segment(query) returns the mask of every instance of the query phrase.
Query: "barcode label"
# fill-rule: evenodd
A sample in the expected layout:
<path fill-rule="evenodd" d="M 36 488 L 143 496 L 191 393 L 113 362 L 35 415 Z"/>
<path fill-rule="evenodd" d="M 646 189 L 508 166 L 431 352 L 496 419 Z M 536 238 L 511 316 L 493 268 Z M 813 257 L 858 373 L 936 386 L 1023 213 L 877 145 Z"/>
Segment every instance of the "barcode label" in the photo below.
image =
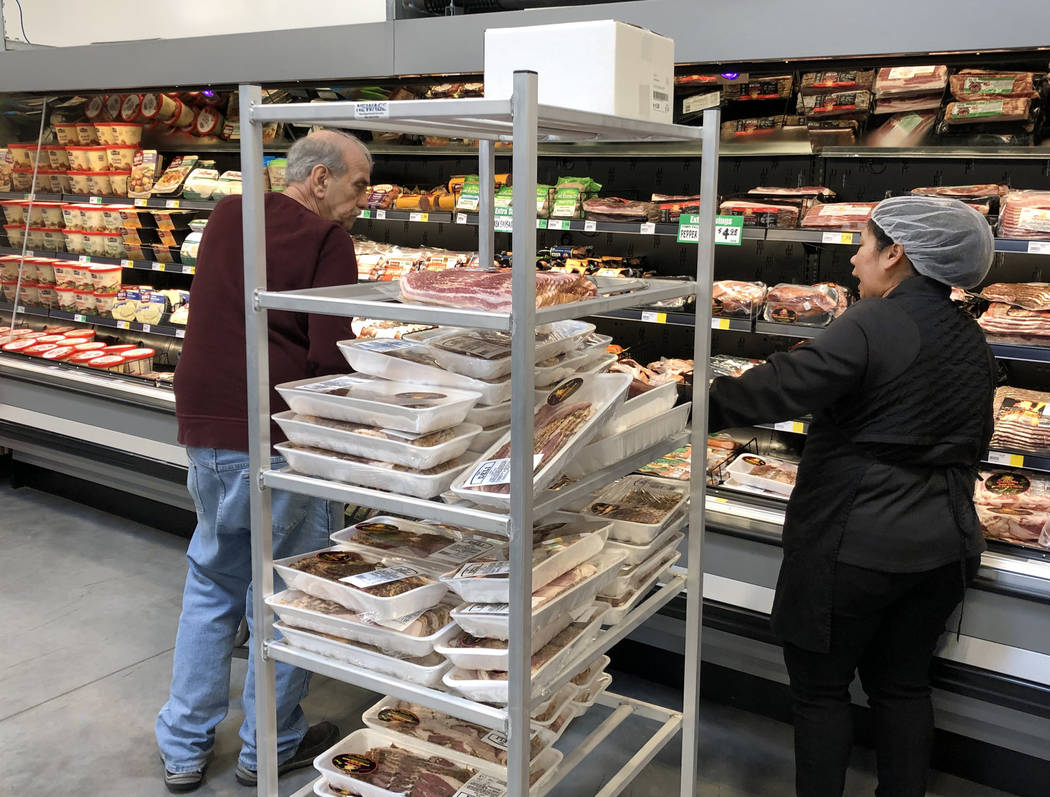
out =
<path fill-rule="evenodd" d="M 474 559 L 491 551 L 496 547 L 495 543 L 482 540 L 463 540 L 452 544 L 435 552 L 428 558 L 438 561 L 450 562 L 456 564 Z"/>
<path fill-rule="evenodd" d="M 178 338 L 184 338 L 186 333 L 185 329 L 180 328 L 175 330 L 175 337 Z"/>
<path fill-rule="evenodd" d="M 651 235 L 655 234 L 656 228 L 656 223 L 648 222 L 640 224 L 639 233 L 643 235 Z"/>
<path fill-rule="evenodd" d="M 452 797 L 504 797 L 507 793 L 506 785 L 494 777 L 486 774 L 478 773 L 460 787 Z"/>
<path fill-rule="evenodd" d="M 491 604 L 473 603 L 459 610 L 459 614 L 473 614 L 496 615 L 500 616 L 505 615 L 509 615 L 509 603 L 495 603 Z"/>
<path fill-rule="evenodd" d="M 464 565 L 456 574 L 453 578 L 473 578 L 506 575 L 510 574 L 510 563 L 506 561 L 499 561 L 495 562 L 477 562 Z"/>
<path fill-rule="evenodd" d="M 463 213 L 457 213 L 455 219 L 455 224 L 467 224 L 468 222 L 467 215 Z"/>
<path fill-rule="evenodd" d="M 584 231 L 591 232 L 596 231 L 596 222 L 592 220 L 586 220 L 584 223 Z"/>
<path fill-rule="evenodd" d="M 375 218 L 381 220 L 386 218 L 386 211 L 382 209 L 377 209 L 375 212 Z"/>
<path fill-rule="evenodd" d="M 151 332 L 152 328 L 150 324 L 141 324 L 141 331 L 147 333 Z"/>
<path fill-rule="evenodd" d="M 165 201 L 165 209 L 178 209 L 180 206 L 180 201 L 176 199 L 170 199 Z"/>
<path fill-rule="evenodd" d="M 420 575 L 421 571 L 408 566 L 394 566 L 342 578 L 339 580 L 358 588 L 364 589 L 389 583 Z"/>

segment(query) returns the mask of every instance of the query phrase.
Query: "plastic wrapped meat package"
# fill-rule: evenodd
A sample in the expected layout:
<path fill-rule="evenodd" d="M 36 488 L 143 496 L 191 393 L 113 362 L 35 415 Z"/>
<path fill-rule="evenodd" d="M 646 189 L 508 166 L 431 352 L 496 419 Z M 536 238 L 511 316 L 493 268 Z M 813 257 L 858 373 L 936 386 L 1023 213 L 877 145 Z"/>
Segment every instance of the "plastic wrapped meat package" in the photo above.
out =
<path fill-rule="evenodd" d="M 832 285 L 826 283 L 812 286 L 804 285 L 778 284 L 768 290 L 762 318 L 770 322 L 820 326 L 825 326 L 842 311 L 844 302 L 839 289 Z"/>
<path fill-rule="evenodd" d="M 712 314 L 722 316 L 752 318 L 758 315 L 765 301 L 767 286 L 761 282 L 747 282 L 731 280 L 721 280 L 713 283 L 712 290 Z"/>
<path fill-rule="evenodd" d="M 785 497 L 789 497 L 794 487 L 797 475 L 797 463 L 773 457 L 744 454 L 730 464 L 727 471 L 734 481 Z"/>
<path fill-rule="evenodd" d="M 877 204 L 876 202 L 854 202 L 850 203 L 829 203 L 817 204 L 808 210 L 803 218 L 800 226 L 804 228 L 823 228 L 839 230 L 862 230 L 867 225 L 872 211 Z"/>
<path fill-rule="evenodd" d="M 650 463 L 638 468 L 638 472 L 665 479 L 681 481 L 688 481 L 691 473 L 691 443 L 674 450 Z"/>
<path fill-rule="evenodd" d="M 601 491 L 584 511 L 585 515 L 606 519 L 613 522 L 609 533 L 610 539 L 635 544 L 648 544 L 662 532 L 676 513 L 688 501 L 688 487 L 680 482 L 652 478 L 647 476 L 631 475 L 618 480 Z"/>
<path fill-rule="evenodd" d="M 976 511 L 985 537 L 1026 545 L 1050 548 L 1050 478 L 1033 472 L 1011 471 L 982 472 L 976 484 L 974 499 Z"/>
<path fill-rule="evenodd" d="M 993 408 L 995 418 L 993 435 L 989 445 L 990 449 L 1002 449 L 1038 453 L 1050 452 L 1050 393 L 1029 390 L 1003 385 L 996 390 Z"/>
<path fill-rule="evenodd" d="M 867 146 L 880 147 L 912 147 L 920 145 L 933 128 L 938 114 L 934 109 L 926 111 L 908 111 L 894 114 L 881 125 L 869 134 L 866 141 Z"/>

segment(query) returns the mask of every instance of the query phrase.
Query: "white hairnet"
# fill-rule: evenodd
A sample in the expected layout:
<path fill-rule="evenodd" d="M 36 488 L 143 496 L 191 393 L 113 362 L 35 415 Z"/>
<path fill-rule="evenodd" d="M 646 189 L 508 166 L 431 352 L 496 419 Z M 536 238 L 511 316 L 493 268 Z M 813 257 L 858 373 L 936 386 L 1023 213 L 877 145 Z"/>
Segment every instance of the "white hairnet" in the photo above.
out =
<path fill-rule="evenodd" d="M 983 281 L 991 267 L 994 251 L 994 237 L 988 222 L 979 212 L 956 199 L 930 196 L 900 196 L 882 200 L 873 211 L 870 219 L 890 238 L 901 246 L 918 273 L 952 286 L 971 288 Z"/>

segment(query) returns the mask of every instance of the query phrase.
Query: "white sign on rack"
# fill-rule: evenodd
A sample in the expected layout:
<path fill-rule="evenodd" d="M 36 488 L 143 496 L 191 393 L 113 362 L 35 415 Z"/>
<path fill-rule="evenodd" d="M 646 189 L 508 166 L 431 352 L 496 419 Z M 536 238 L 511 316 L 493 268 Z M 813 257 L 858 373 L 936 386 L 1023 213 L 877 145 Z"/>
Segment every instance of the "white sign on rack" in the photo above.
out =
<path fill-rule="evenodd" d="M 1046 255 L 1050 254 L 1050 241 L 1030 241 L 1028 244 L 1028 254 L 1037 254 Z"/>
<path fill-rule="evenodd" d="M 354 108 L 354 119 L 384 119 L 389 118 L 389 103 L 385 101 L 375 101 L 373 102 L 356 102 Z"/>

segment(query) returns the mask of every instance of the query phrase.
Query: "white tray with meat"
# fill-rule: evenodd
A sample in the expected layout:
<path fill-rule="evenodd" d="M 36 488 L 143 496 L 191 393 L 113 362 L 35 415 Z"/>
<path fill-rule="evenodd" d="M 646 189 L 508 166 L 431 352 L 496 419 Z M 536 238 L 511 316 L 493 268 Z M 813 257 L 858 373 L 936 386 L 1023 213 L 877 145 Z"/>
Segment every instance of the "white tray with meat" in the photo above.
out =
<path fill-rule="evenodd" d="M 599 602 L 607 604 L 609 608 L 603 619 L 603 625 L 614 626 L 622 622 L 633 609 L 648 593 L 657 582 L 681 557 L 681 552 L 673 551 L 670 555 L 666 555 L 655 565 L 649 569 L 648 574 L 635 589 L 618 598 L 598 598 Z M 645 575 L 644 571 L 640 571 L 639 575 Z"/>
<path fill-rule="evenodd" d="M 565 475 L 574 478 L 582 478 L 655 445 L 660 441 L 680 432 L 686 427 L 691 409 L 691 402 L 687 402 L 645 423 L 637 425 L 618 434 L 587 445 L 567 464 L 564 470 Z"/>
<path fill-rule="evenodd" d="M 460 630 L 450 616 L 451 604 L 441 603 L 432 608 L 403 617 L 379 622 L 371 621 L 337 603 L 313 596 L 298 590 L 285 590 L 266 598 L 266 602 L 285 625 L 328 634 L 371 646 L 402 656 L 421 657 L 433 652 L 435 644 L 447 640 Z"/>
<path fill-rule="evenodd" d="M 532 593 L 532 620 L 534 632 L 560 615 L 573 612 L 593 602 L 598 593 L 614 577 L 623 560 L 622 555 L 603 552 L 593 559 L 583 563 L 555 579 L 542 588 Z M 501 639 L 509 639 L 509 604 L 467 603 L 455 608 L 451 614 L 453 618 L 462 629 L 473 636 Z"/>
<path fill-rule="evenodd" d="M 532 726 L 538 730 L 541 734 L 546 733 L 549 739 L 549 744 L 553 744 L 556 739 L 555 734 L 559 734 L 560 728 L 554 727 L 557 719 L 561 716 L 566 708 L 578 694 L 580 687 L 572 682 L 568 682 L 563 686 L 548 699 L 531 711 Z"/>
<path fill-rule="evenodd" d="M 350 366 L 356 371 L 385 379 L 415 384 L 416 389 L 425 393 L 434 390 L 441 392 L 446 388 L 480 394 L 479 404 L 494 405 L 508 401 L 511 397 L 511 381 L 508 376 L 493 380 L 474 379 L 442 368 L 433 357 L 427 344 L 406 340 L 346 340 L 337 344 Z"/>
<path fill-rule="evenodd" d="M 463 631 L 444 637 L 441 653 L 457 667 L 468 670 L 507 670 L 509 666 L 509 640 L 473 636 Z M 532 633 L 530 655 L 535 655 L 573 622 L 573 616 L 567 611 L 549 620 Z"/>
<path fill-rule="evenodd" d="M 594 606 L 583 621 L 571 624 L 532 657 L 531 673 L 532 677 L 532 694 L 536 697 L 545 696 L 550 690 L 550 685 L 581 650 L 594 639 L 601 627 L 607 607 Z M 442 680 L 449 688 L 470 699 L 505 705 L 509 699 L 508 671 L 466 670 L 454 668 L 445 673 Z"/>
<path fill-rule="evenodd" d="M 374 558 L 336 546 L 273 561 L 274 569 L 288 587 L 342 605 L 376 622 L 401 618 L 432 608 L 439 604 L 447 589 L 445 584 L 428 576 L 419 569 L 402 562 Z"/>
<path fill-rule="evenodd" d="M 511 373 L 511 333 L 489 330 L 455 330 L 429 339 L 426 344 L 431 356 L 443 368 L 475 379 L 496 380 Z M 575 349 L 582 340 L 595 331 L 594 324 L 573 320 L 568 320 L 536 327 L 535 363 L 539 363 Z"/>
<path fill-rule="evenodd" d="M 577 515 L 558 513 L 533 529 L 532 586 L 534 592 L 544 587 L 556 578 L 601 553 L 607 540 L 610 523 L 586 519 Z M 466 563 L 455 572 L 444 577 L 443 581 L 465 601 L 479 603 L 507 603 L 510 599 L 510 561 L 494 561 L 486 555 L 485 560 Z"/>
<path fill-rule="evenodd" d="M 427 499 L 434 498 L 447 490 L 452 483 L 470 464 L 471 458 L 465 455 L 424 470 L 418 470 L 377 460 L 363 458 L 322 449 L 303 446 L 293 443 L 278 443 L 274 447 L 287 461 L 293 470 L 306 475 Z"/>
<path fill-rule="evenodd" d="M 642 545 L 636 545 L 615 540 L 609 540 L 606 544 L 606 551 L 622 553 L 625 557 L 624 565 L 636 565 L 648 559 L 666 546 L 675 535 L 681 533 L 681 529 L 689 527 L 687 513 L 683 508 L 669 522 L 666 529 L 659 534 L 652 542 Z"/>
<path fill-rule="evenodd" d="M 595 679 L 598 675 L 606 670 L 611 663 L 611 659 L 606 655 L 603 654 L 590 662 L 575 675 L 569 683 L 577 687 L 577 694 L 573 697 L 574 701 L 580 695 L 580 691 Z"/>
<path fill-rule="evenodd" d="M 773 457 L 744 454 L 733 461 L 728 467 L 728 473 L 737 481 L 789 498 L 796 482 L 798 467 L 796 463 Z"/>
<path fill-rule="evenodd" d="M 500 781 L 500 768 L 493 765 L 467 765 L 451 754 L 431 755 L 401 736 L 366 727 L 354 732 L 314 759 L 314 767 L 329 784 L 361 797 L 406 797 L 424 794 L 428 797 L 454 797 L 467 783 L 483 784 L 492 790 L 482 793 L 496 797 L 503 797 L 506 793 L 505 785 Z"/>
<path fill-rule="evenodd" d="M 409 739 L 413 747 L 434 755 L 460 755 L 466 763 L 506 767 L 508 758 L 506 736 L 503 732 L 472 723 L 426 707 L 391 697 L 385 697 L 362 714 L 364 726 Z M 530 744 L 531 769 L 541 776 L 544 772 L 538 760 L 550 744 L 551 734 L 535 727 Z"/>
<path fill-rule="evenodd" d="M 594 441 L 598 441 L 616 436 L 639 425 L 661 416 L 673 408 L 677 399 L 677 385 L 673 382 L 666 382 L 626 400 L 598 433 L 594 436 Z"/>
<path fill-rule="evenodd" d="M 462 269 L 410 272 L 401 279 L 399 284 L 402 300 L 406 302 L 475 309 L 504 313 L 511 312 L 511 297 L 512 275 L 510 270 L 494 271 L 482 271 Z M 536 272 L 536 308 L 550 306 L 593 298 L 598 295 L 598 288 L 594 280 L 583 276 L 548 272 Z"/>
<path fill-rule="evenodd" d="M 460 425 L 481 397 L 479 392 L 448 389 L 421 391 L 417 384 L 389 381 L 361 374 L 319 378 L 310 378 L 276 385 L 276 389 L 294 413 L 421 434 L 442 430 Z"/>
<path fill-rule="evenodd" d="M 648 545 L 666 529 L 672 519 L 688 500 L 688 486 L 679 481 L 660 479 L 638 475 L 629 475 L 613 483 L 600 492 L 582 513 L 586 516 L 608 519 L 613 522 L 609 535 L 609 539 L 636 545 Z"/>
<path fill-rule="evenodd" d="M 677 550 L 684 537 L 682 533 L 674 533 L 662 546 L 643 562 L 635 564 L 624 564 L 618 572 L 616 577 L 598 594 L 600 599 L 609 598 L 615 600 L 619 599 L 636 590 L 648 577 L 651 573 L 651 569 L 672 553 Z"/>
<path fill-rule="evenodd" d="M 534 490 L 541 490 L 559 476 L 567 463 L 580 446 L 585 445 L 623 402 L 631 378 L 624 374 L 601 374 L 570 378 L 550 392 L 534 417 Z M 505 509 L 509 507 L 510 491 L 510 435 L 507 434 L 452 482 L 452 491 L 461 498 L 479 504 Z"/>
<path fill-rule="evenodd" d="M 379 557 L 392 556 L 416 565 L 432 573 L 444 574 L 468 562 L 484 557 L 504 558 L 507 542 L 489 537 L 389 516 L 382 515 L 373 517 L 331 534 L 332 541 L 342 547 Z"/>
<path fill-rule="evenodd" d="M 442 676 L 448 671 L 450 664 L 442 655 L 432 652 L 420 657 L 400 657 L 388 654 L 376 647 L 352 642 L 340 637 L 315 631 L 300 629 L 276 621 L 274 628 L 293 646 L 350 665 L 393 677 L 425 687 L 434 687 L 440 684 Z"/>
<path fill-rule="evenodd" d="M 307 415 L 301 415 L 288 411 L 272 415 L 291 442 L 305 446 L 328 450 L 374 460 L 379 460 L 418 470 L 426 470 L 455 459 L 465 453 L 482 427 L 469 423 L 420 435 L 410 432 L 388 429 Z"/>
<path fill-rule="evenodd" d="M 588 710 L 593 707 L 599 695 L 605 692 L 612 683 L 612 676 L 606 673 L 602 672 L 590 683 L 581 689 L 578 698 L 573 700 L 573 704 L 576 717 L 582 716 Z"/>

